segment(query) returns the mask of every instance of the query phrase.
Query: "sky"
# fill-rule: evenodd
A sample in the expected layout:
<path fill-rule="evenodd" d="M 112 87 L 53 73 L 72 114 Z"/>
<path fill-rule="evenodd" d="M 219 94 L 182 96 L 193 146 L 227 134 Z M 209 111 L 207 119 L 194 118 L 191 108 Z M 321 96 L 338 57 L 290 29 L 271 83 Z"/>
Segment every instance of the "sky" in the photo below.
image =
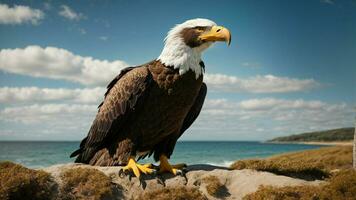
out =
<path fill-rule="evenodd" d="M 217 43 L 203 54 L 203 58 L 206 68 L 204 79 L 208 86 L 208 94 L 200 116 L 190 129 L 182 136 L 181 140 L 256 140 L 260 141 L 280 136 L 313 131 L 353 126 L 355 121 L 356 79 L 356 0 L 256 1 L 212 1 L 208 0 L 200 1 L 156 1 L 152 0 L 90 1 L 4 1 L 0 0 L 0 140 L 80 140 L 86 135 L 97 111 L 97 105 L 102 101 L 106 86 L 124 67 L 139 65 L 157 58 L 163 47 L 163 40 L 170 28 L 189 19 L 200 18 L 208 18 L 229 29 L 232 35 L 232 44 L 228 47 L 223 43 Z"/>

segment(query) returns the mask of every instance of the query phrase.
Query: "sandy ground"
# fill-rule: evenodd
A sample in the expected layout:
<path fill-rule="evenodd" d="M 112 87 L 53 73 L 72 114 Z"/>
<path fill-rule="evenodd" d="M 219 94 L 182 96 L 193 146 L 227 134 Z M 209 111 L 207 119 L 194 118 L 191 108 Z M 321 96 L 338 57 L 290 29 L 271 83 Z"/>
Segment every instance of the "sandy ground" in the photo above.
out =
<path fill-rule="evenodd" d="M 185 178 L 181 176 L 173 176 L 168 174 L 160 176 L 145 176 L 143 185 L 137 178 L 120 177 L 118 172 L 122 167 L 99 167 L 77 164 L 66 164 L 62 165 L 56 165 L 43 169 L 53 175 L 56 181 L 60 183 L 60 174 L 67 169 L 79 167 L 90 167 L 95 168 L 101 171 L 111 178 L 112 182 L 121 186 L 121 194 L 124 199 L 131 199 L 136 197 L 143 192 L 147 190 L 152 190 L 167 187 L 185 186 L 188 187 L 196 187 L 209 199 L 216 199 L 208 194 L 205 188 L 202 180 L 204 177 L 212 175 L 218 177 L 221 183 L 225 184 L 226 188 L 227 189 L 223 199 L 240 199 L 247 194 L 254 192 L 262 185 L 268 185 L 280 187 L 283 186 L 310 185 L 316 185 L 322 183 L 322 181 L 307 181 L 273 174 L 266 172 L 261 172 L 250 170 L 231 170 L 221 167 L 209 165 L 194 165 L 188 166 L 188 171 Z"/>

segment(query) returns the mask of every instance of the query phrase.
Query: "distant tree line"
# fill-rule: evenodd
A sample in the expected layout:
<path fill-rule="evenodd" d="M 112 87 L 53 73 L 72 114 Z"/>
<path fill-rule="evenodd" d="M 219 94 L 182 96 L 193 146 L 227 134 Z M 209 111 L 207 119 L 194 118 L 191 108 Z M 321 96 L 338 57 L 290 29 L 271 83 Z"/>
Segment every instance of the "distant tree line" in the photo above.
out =
<path fill-rule="evenodd" d="M 353 127 L 349 127 L 351 128 L 344 128 L 329 130 L 323 131 L 311 132 L 282 137 L 278 137 L 268 141 L 272 142 L 306 142 L 321 141 L 325 142 L 340 141 L 352 141 L 354 138 L 354 132 L 355 128 Z"/>

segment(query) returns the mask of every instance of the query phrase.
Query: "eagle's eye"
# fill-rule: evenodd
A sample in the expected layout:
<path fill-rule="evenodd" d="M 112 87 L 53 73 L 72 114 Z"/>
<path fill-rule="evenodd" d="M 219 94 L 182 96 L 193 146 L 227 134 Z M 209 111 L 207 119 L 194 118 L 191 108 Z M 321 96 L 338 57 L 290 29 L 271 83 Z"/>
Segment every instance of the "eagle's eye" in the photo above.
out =
<path fill-rule="evenodd" d="M 197 26 L 199 27 L 196 27 L 196 31 L 197 29 L 200 33 L 201 32 L 205 31 L 206 27 L 201 26 Z"/>

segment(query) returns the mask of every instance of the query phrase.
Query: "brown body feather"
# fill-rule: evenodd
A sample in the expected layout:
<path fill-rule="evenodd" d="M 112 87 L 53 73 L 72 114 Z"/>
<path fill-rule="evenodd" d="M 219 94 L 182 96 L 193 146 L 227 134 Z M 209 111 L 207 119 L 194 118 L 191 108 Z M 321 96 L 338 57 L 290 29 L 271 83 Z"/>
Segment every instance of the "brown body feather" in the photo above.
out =
<path fill-rule="evenodd" d="M 139 152 L 146 152 L 141 157 L 153 154 L 156 161 L 162 153 L 169 157 L 172 153 L 177 140 L 183 133 L 192 124 L 199 114 L 205 98 L 206 92 L 206 86 L 202 81 L 203 77 L 195 78 L 195 73 L 190 71 L 180 76 L 178 70 L 166 66 L 158 61 L 153 61 L 149 63 L 138 67 L 124 69 L 108 86 L 108 90 L 91 127 L 87 137 L 81 142 L 80 149 L 74 152 L 71 156 L 78 156 L 75 162 L 88 163 L 94 165 L 108 166 L 115 165 L 125 165 L 131 155 L 135 155 Z"/>

